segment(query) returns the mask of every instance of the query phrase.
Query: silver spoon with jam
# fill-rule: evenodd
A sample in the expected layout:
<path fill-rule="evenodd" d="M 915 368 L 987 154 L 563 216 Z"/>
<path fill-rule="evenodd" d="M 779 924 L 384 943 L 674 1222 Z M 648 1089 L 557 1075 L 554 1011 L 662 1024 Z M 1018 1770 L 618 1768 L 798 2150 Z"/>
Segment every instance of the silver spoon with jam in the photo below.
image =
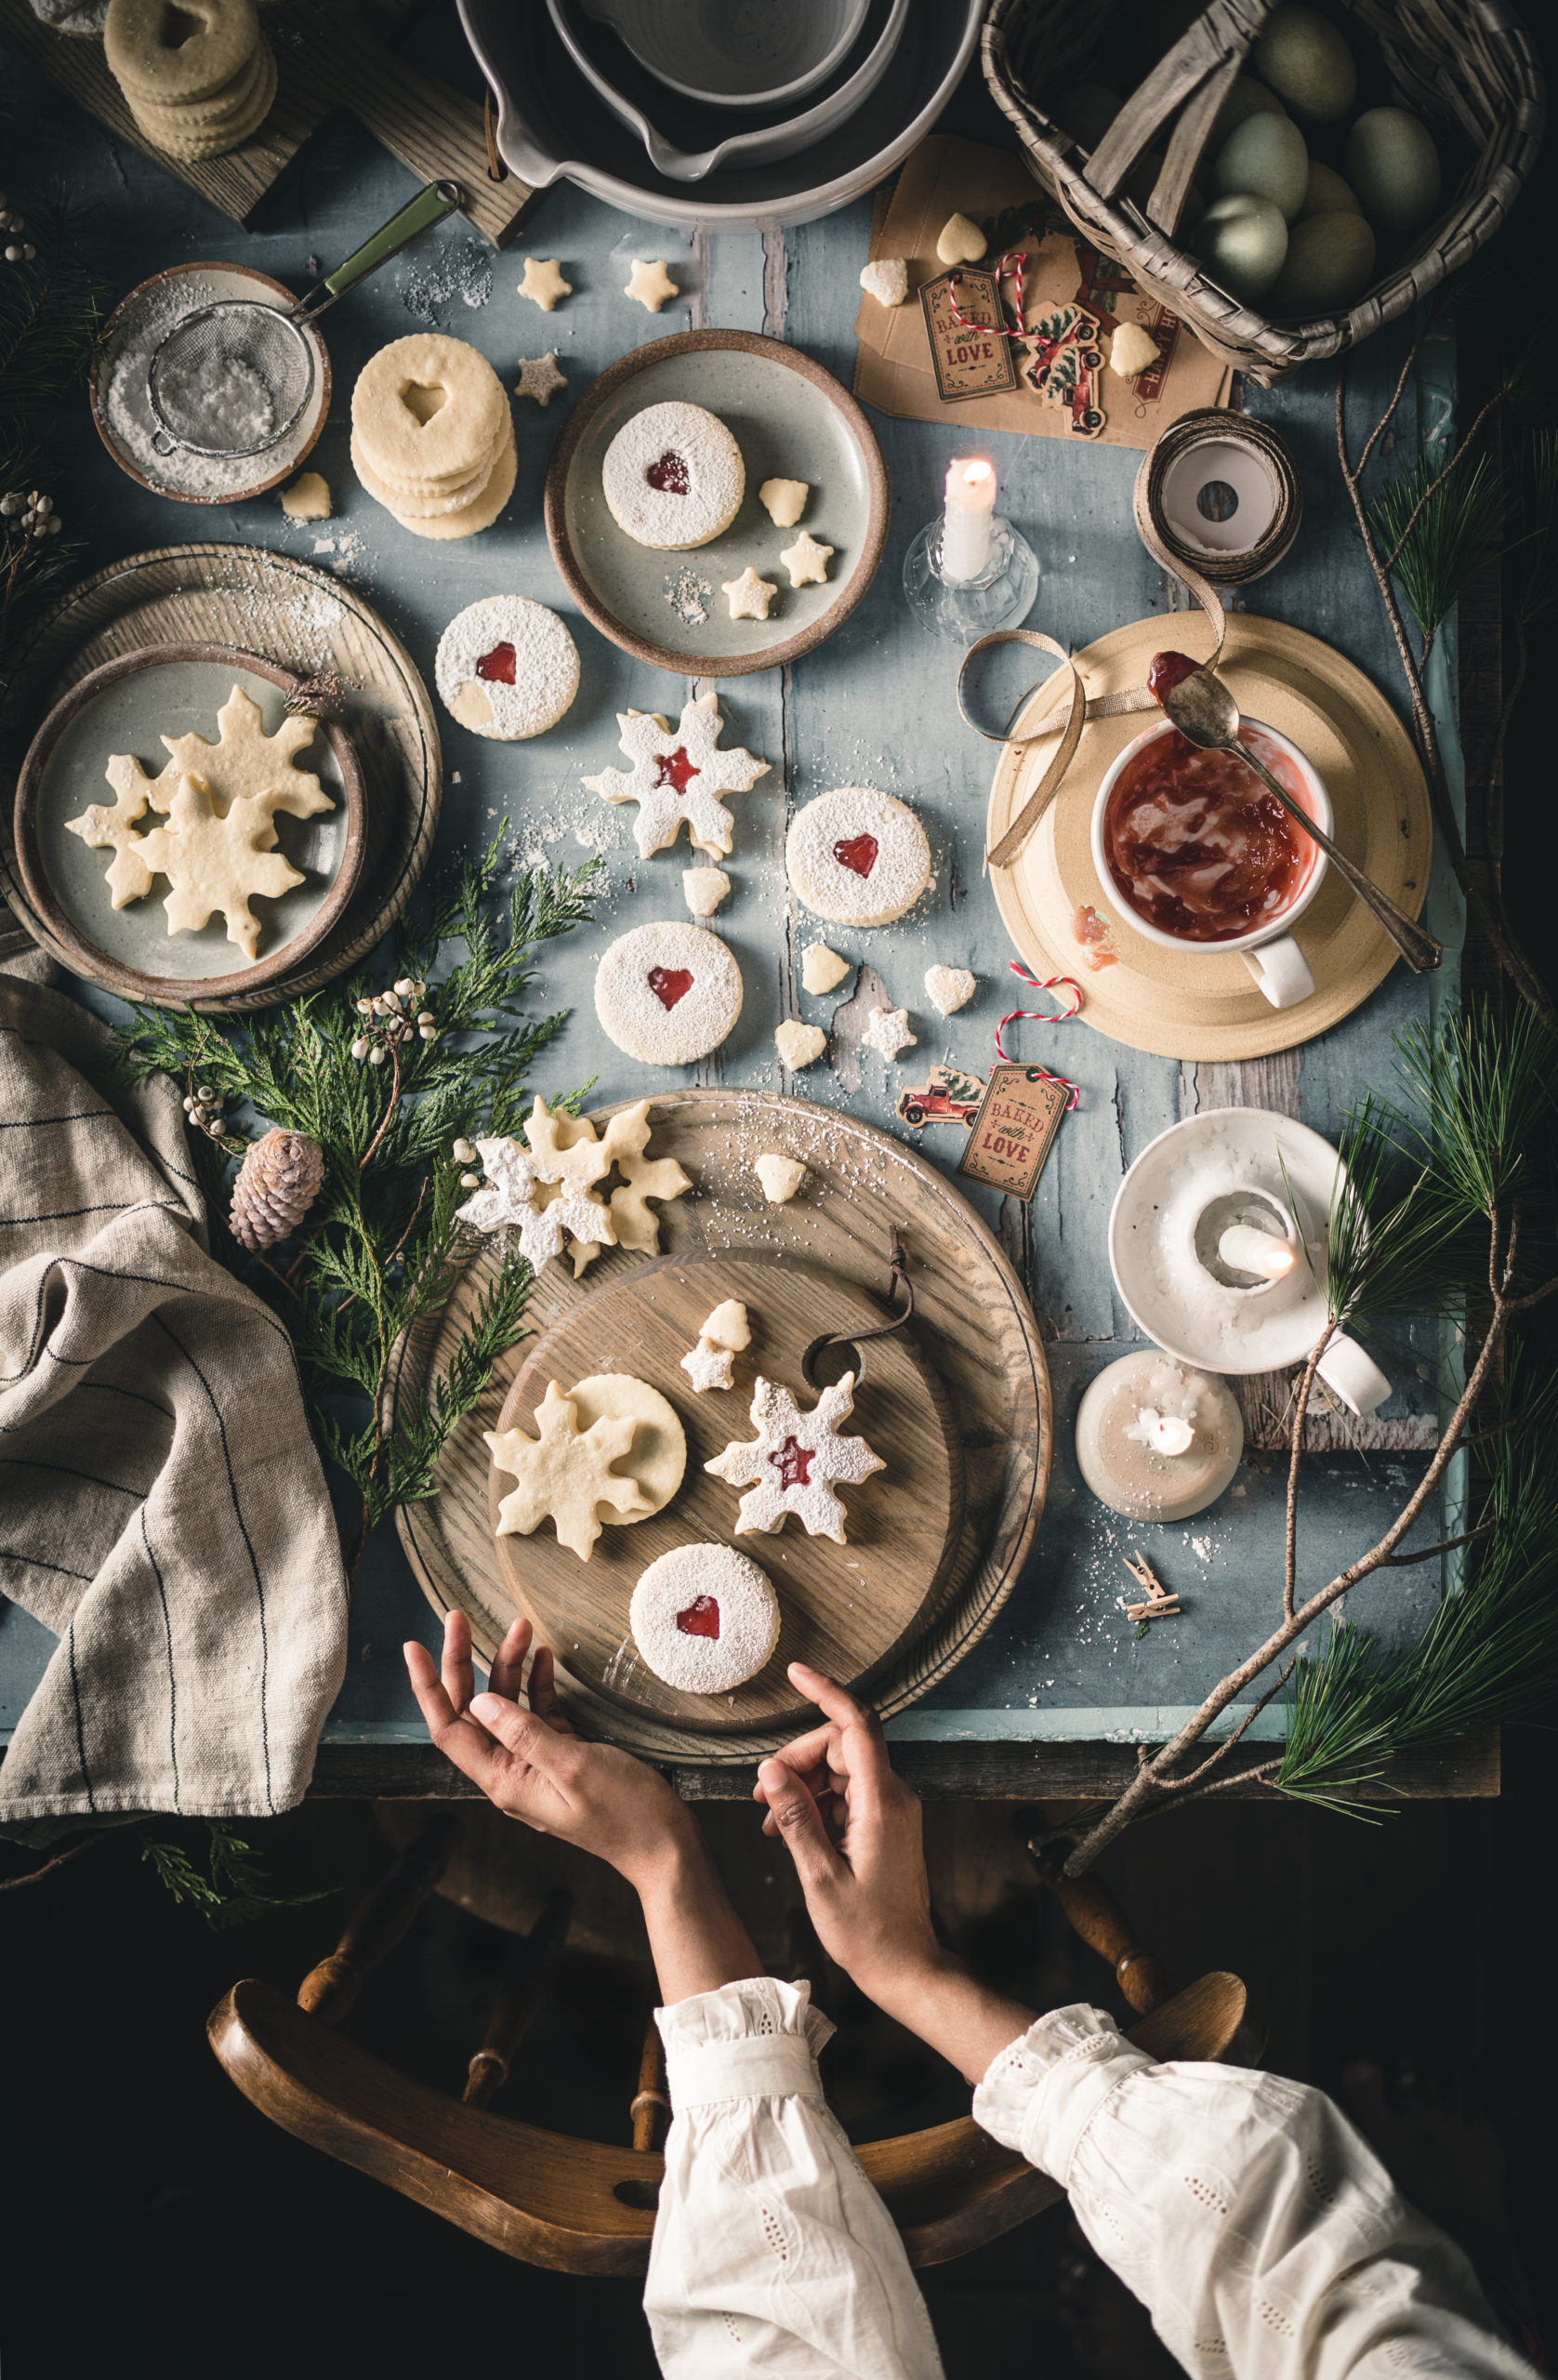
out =
<path fill-rule="evenodd" d="M 1165 651 L 1155 655 L 1148 673 L 1148 688 L 1178 732 L 1201 749 L 1228 751 L 1240 758 L 1306 834 L 1326 853 L 1333 867 L 1377 919 L 1415 972 L 1431 972 L 1443 964 L 1444 946 L 1410 918 L 1345 854 L 1240 738 L 1241 716 L 1232 693 L 1215 672 L 1178 653 Z"/>

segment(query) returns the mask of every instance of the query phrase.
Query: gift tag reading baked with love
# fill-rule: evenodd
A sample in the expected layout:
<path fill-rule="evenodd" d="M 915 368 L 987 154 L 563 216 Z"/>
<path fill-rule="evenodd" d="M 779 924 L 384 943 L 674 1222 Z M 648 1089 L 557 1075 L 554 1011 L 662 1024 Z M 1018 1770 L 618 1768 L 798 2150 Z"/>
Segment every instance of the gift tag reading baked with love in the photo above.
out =
<path fill-rule="evenodd" d="M 1071 1103 L 1071 1088 L 1036 1066 L 1005 1063 L 993 1068 L 957 1169 L 961 1175 L 988 1183 L 1025 1201 L 1031 1200 L 1062 1119 Z"/>
<path fill-rule="evenodd" d="M 1016 364 L 1003 318 L 997 279 L 993 274 L 963 266 L 922 285 L 920 295 L 940 399 L 949 403 L 1011 390 L 1017 387 Z"/>

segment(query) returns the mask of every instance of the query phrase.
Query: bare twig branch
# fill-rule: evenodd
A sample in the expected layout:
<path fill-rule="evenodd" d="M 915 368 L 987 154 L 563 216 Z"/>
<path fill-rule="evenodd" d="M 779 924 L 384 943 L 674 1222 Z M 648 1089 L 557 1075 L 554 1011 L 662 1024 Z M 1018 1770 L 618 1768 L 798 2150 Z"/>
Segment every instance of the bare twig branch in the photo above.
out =
<path fill-rule="evenodd" d="M 1495 1524 L 1490 1520 L 1464 1533 L 1449 1540 L 1440 1541 L 1419 1552 L 1403 1555 L 1393 1554 L 1388 1557 L 1383 1567 L 1413 1567 L 1474 1542 L 1490 1532 Z"/>
<path fill-rule="evenodd" d="M 1223 1761 L 1259 1716 L 1286 1686 L 1297 1666 L 1296 1656 L 1235 1729 L 1198 1767 L 1182 1778 L 1167 1780 L 1164 1790 L 1179 1794 L 1195 1786 Z"/>
<path fill-rule="evenodd" d="M 1299 1486 L 1306 1418 L 1317 1368 L 1335 1329 L 1334 1321 L 1327 1319 L 1324 1333 L 1310 1355 L 1294 1403 L 1286 1511 L 1283 1608 L 1286 1619 L 1293 1615 L 1296 1585 Z"/>
<path fill-rule="evenodd" d="M 99 1833 L 90 1836 L 54 1857 L 39 1867 L 20 1876 L 0 1880 L 0 1893 L 21 1889 L 39 1884 L 74 1859 L 111 1838 L 106 1834 Z"/>

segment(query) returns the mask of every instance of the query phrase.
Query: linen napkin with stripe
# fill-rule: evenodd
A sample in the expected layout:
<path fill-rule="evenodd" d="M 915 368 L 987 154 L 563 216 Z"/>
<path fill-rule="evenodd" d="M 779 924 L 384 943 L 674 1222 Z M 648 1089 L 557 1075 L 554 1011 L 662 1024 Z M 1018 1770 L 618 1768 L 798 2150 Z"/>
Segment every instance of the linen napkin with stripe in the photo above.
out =
<path fill-rule="evenodd" d="M 301 1800 L 345 1664 L 348 1596 L 337 1539 L 286 1332 L 268 1308 L 211 1257 L 176 1086 L 159 1078 L 132 1091 L 110 1081 L 108 1029 L 60 992 L 0 973 L 0 1589 L 59 1640 L 0 1764 L 0 1831 L 39 1845 L 85 1824 L 153 1811 L 249 1817 L 276 1814 Z"/>

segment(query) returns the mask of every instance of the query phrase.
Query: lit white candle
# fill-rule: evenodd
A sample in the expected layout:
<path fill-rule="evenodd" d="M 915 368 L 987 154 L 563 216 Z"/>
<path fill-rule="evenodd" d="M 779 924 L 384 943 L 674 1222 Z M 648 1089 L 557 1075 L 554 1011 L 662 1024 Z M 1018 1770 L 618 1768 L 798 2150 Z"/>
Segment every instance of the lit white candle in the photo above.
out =
<path fill-rule="evenodd" d="M 1138 1409 L 1134 1422 L 1127 1425 L 1123 1434 L 1125 1437 L 1161 1456 L 1176 1458 L 1188 1453 L 1195 1440 L 1195 1431 L 1189 1420 L 1181 1416 L 1161 1413 L 1149 1406 Z"/>
<path fill-rule="evenodd" d="M 966 584 L 980 576 L 989 563 L 997 479 L 993 464 L 983 457 L 954 458 L 947 470 L 941 549 L 942 575 L 954 584 Z"/>
<path fill-rule="evenodd" d="M 1233 1269 L 1275 1282 L 1291 1272 L 1297 1261 L 1297 1250 L 1287 1240 L 1275 1235 L 1247 1224 L 1231 1224 L 1220 1236 L 1219 1252 L 1224 1263 Z"/>

